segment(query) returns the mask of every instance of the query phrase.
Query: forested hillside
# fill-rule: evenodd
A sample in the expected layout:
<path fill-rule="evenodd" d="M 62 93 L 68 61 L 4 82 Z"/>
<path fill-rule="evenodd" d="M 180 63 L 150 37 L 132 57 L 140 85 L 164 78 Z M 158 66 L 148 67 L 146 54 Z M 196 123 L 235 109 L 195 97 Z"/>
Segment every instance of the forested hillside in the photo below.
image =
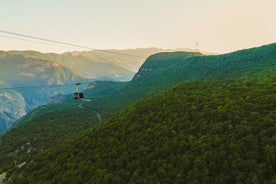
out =
<path fill-rule="evenodd" d="M 169 108 L 161 103 L 150 106 L 159 111 L 149 110 L 136 112 L 133 106 L 124 112 L 128 114 L 136 114 L 137 118 L 144 118 L 154 126 L 161 125 L 157 121 L 164 119 L 163 123 L 167 123 L 166 116 L 169 123 L 175 123 L 170 116 L 175 116 L 186 121 L 185 125 L 198 128 L 194 123 L 196 122 L 201 126 L 205 126 L 205 129 L 199 129 L 199 134 L 208 136 L 213 121 L 224 124 L 226 120 L 234 121 L 245 129 L 245 137 L 252 124 L 244 128 L 243 117 L 249 122 L 251 112 L 256 112 L 256 121 L 260 117 L 260 123 L 267 116 L 274 121 L 274 114 L 267 115 L 257 111 L 255 106 L 261 109 L 270 108 L 263 113 L 275 112 L 275 87 L 276 53 L 276 43 L 262 47 L 244 50 L 228 54 L 216 56 L 204 56 L 198 53 L 190 53 L 182 52 L 157 54 L 149 57 L 132 80 L 124 83 L 108 82 L 97 83 L 95 88 L 85 91 L 85 97 L 92 101 L 74 101 L 69 98 L 61 104 L 53 104 L 39 108 L 25 117 L 23 122 L 3 136 L 0 143 L 0 173 L 6 171 L 12 173 L 18 170 L 14 168 L 15 160 L 18 165 L 28 163 L 34 159 L 41 159 L 41 154 L 52 154 L 51 146 L 54 152 L 61 149 L 60 154 L 64 154 L 63 145 L 68 149 L 75 149 L 67 144 L 73 145 L 83 131 L 99 122 L 95 112 L 99 112 L 106 121 L 123 109 L 140 100 L 160 93 L 180 83 L 187 82 L 178 88 L 183 89 L 183 95 L 179 89 L 179 98 L 174 99 L 169 92 L 164 95 L 152 98 L 149 103 L 159 98 L 172 98 L 172 102 Z M 99 167 L 96 171 L 95 177 L 108 173 L 123 182 L 136 181 L 129 175 L 125 176 L 117 173 L 113 173 L 103 166 Z M 114 119 L 100 125 L 96 125 L 95 130 L 101 138 L 100 132 L 113 136 L 111 129 L 116 129 L 112 121 L 118 121 Z M 45 169 L 43 165 L 35 166 L 41 173 L 28 177 L 24 175 L 14 175 L 16 183 L 22 179 L 35 181 L 45 179 L 41 171 Z M 195 96 L 195 101 L 187 102 L 188 106 L 183 107 L 185 111 L 189 108 L 195 110 L 188 113 L 175 111 L 181 103 L 186 104 L 186 94 L 191 98 Z M 95 149 L 95 158 L 106 152 L 100 146 L 101 150 Z M 163 137 L 163 131 L 155 136 L 155 131 L 149 131 L 153 137 L 159 136 Z M 125 113 L 119 126 L 124 122 L 129 122 Z M 80 180 L 87 181 L 91 179 L 90 171 L 86 180 L 80 176 Z M 134 132 L 127 133 L 128 128 L 124 131 L 129 136 L 134 135 L 139 136 Z M 75 174 L 69 173 L 68 178 L 75 179 Z M 84 154 L 92 154 L 91 150 L 84 150 Z M 263 173 L 256 176 L 259 181 L 263 177 Z M 218 110 L 223 112 L 224 119 L 216 119 L 222 116 Z M 137 107 L 142 107 L 147 100 L 140 103 Z M 44 155 L 46 161 L 54 159 Z M 267 165 L 267 171 L 271 172 L 271 165 Z M 75 151 L 67 153 L 72 155 L 79 154 Z M 58 165 L 59 160 L 54 160 L 53 165 Z M 223 131 L 219 131 L 219 136 L 224 136 Z M 181 176 L 181 181 L 190 181 Z M 144 172 L 144 168 L 138 164 L 142 170 L 137 173 Z M 60 176 L 64 177 L 65 172 L 61 171 Z M 242 147 L 236 146 L 238 153 Z M 187 148 L 196 149 L 189 144 Z M 28 169 L 28 164 L 21 168 Z M 136 116 L 131 121 L 136 122 Z M 141 147 L 141 141 L 136 144 Z M 109 141 L 102 137 L 102 141 Z M 211 111 L 210 117 L 206 115 Z M 102 129 L 97 127 L 107 126 Z M 128 140 L 127 135 L 123 140 Z M 259 100 L 265 100 L 261 104 Z M 96 146 L 101 143 L 95 142 Z M 201 141 L 196 144 L 205 143 Z M 243 159 L 244 156 L 237 155 Z M 238 108 L 245 108 L 243 111 Z M 127 123 L 123 126 L 130 126 Z M 180 136 L 187 136 L 186 133 Z M 237 141 L 232 144 L 239 144 Z M 205 104 L 207 109 L 201 104 Z M 197 132 L 194 136 L 199 136 Z M 62 159 L 67 160 L 67 156 Z M 164 113 L 164 117 L 160 113 Z M 198 117 L 198 121 L 194 118 Z M 140 126 L 136 123 L 132 124 Z"/>
<path fill-rule="evenodd" d="M 276 146 L 275 134 L 276 128 L 275 123 L 276 83 L 275 76 L 256 83 L 252 81 L 231 83 L 227 82 L 192 82 L 184 83 L 166 92 L 142 101 L 128 108 L 107 121 L 92 128 L 78 137 L 64 144 L 59 144 L 55 147 L 51 147 L 33 158 L 29 158 L 29 162 L 21 168 L 16 168 L 9 183 L 139 183 L 276 183 Z"/>
<path fill-rule="evenodd" d="M 125 87 L 116 93 L 99 100 L 99 104 L 98 101 L 92 104 L 100 109 L 104 109 L 102 113 L 109 117 L 113 112 L 123 108 L 141 99 L 158 93 L 175 85 L 184 81 L 230 81 L 255 79 L 256 80 L 261 77 L 265 76 L 269 76 L 275 72 L 276 68 L 276 44 L 272 44 L 266 46 L 239 51 L 223 55 L 211 56 L 204 56 L 198 53 L 177 52 L 173 53 L 161 53 L 150 56 L 141 67 L 138 72 L 134 77 L 132 81 L 128 82 Z M 109 107 L 108 111 L 105 110 Z"/>

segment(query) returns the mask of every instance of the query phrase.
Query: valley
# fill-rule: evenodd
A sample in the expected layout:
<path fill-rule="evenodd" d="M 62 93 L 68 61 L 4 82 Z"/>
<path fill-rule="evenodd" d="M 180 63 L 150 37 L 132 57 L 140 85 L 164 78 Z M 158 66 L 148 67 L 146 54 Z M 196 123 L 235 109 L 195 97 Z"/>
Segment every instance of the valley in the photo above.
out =
<path fill-rule="evenodd" d="M 55 103 L 42 106 L 29 113 L 13 128 L 1 137 L 0 148 L 0 173 L 7 172 L 8 183 L 69 183 L 169 183 L 173 181 L 177 183 L 249 183 L 256 182 L 273 183 L 275 179 L 275 147 L 273 135 L 275 131 L 276 69 L 276 43 L 260 47 L 242 50 L 227 54 L 210 56 L 195 52 L 167 52 L 154 54 L 148 57 L 130 81 L 95 81 L 90 85 L 94 86 L 83 91 L 87 101 L 74 101 L 68 96 L 60 103 Z M 14 167 L 15 160 L 19 163 L 27 163 L 20 168 Z"/>
<path fill-rule="evenodd" d="M 211 0 L 129 1 L 125 0 L 107 1 L 70 0 L 50 1 L 11 1 L 0 2 L 0 184 L 276 184 L 276 47 L 275 0 L 237 0 L 227 1 Z"/>
<path fill-rule="evenodd" d="M 72 94 L 75 90 L 73 84 L 77 82 L 83 82 L 87 85 L 80 85 L 80 91 L 90 87 L 88 84 L 98 80 L 108 80 L 123 81 L 130 80 L 143 62 L 143 59 L 152 54 L 163 50 L 156 48 L 146 48 L 144 49 L 120 50 L 94 51 L 86 52 L 76 52 L 59 54 L 49 53 L 42 53 L 35 51 L 0 51 L 0 81 L 1 87 L 10 88 L 12 89 L 0 90 L 0 102 L 1 106 L 0 119 L 0 135 L 6 131 L 14 125 L 16 121 L 32 110 L 42 105 L 52 102 L 59 101 L 56 97 L 60 95 L 65 95 Z M 47 86 L 37 88 L 36 86 Z M 30 88 L 31 85 L 35 87 Z"/>

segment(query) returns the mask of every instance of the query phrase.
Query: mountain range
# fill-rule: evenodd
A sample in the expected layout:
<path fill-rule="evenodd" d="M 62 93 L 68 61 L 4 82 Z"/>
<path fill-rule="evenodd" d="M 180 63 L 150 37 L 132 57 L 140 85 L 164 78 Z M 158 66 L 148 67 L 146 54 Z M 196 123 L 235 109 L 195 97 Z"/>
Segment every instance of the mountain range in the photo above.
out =
<path fill-rule="evenodd" d="M 275 132 L 275 115 L 276 43 L 256 48 L 248 49 L 222 55 L 208 56 L 194 52 L 185 52 L 161 53 L 150 55 L 130 82 L 101 81 L 93 83 L 90 89 L 84 90 L 85 100 L 74 101 L 67 97 L 60 103 L 43 106 L 31 112 L 1 138 L 0 147 L 0 173 L 7 172 L 8 183 L 66 183 L 70 182 L 79 183 L 227 183 L 275 183 L 275 141 L 273 136 Z M 98 114 L 103 118 L 103 122 L 99 121 Z"/>
<path fill-rule="evenodd" d="M 14 122 L 35 108 L 53 101 L 51 97 L 61 94 L 72 94 L 74 90 L 74 85 L 62 87 L 61 86 L 48 88 L 31 88 L 28 86 L 42 86 L 57 85 L 72 84 L 78 82 L 92 82 L 95 80 L 130 80 L 138 69 L 146 57 L 154 53 L 166 50 L 155 48 L 119 50 L 107 50 L 80 52 L 70 52 L 61 54 L 47 53 L 42 53 L 35 51 L 0 51 L 0 81 L 5 84 L 6 87 L 21 87 L 18 88 L 1 91 L 1 104 L 0 125 L 0 134 L 10 128 Z M 80 86 L 80 90 L 86 89 L 86 86 Z M 8 95 L 11 100 L 7 100 Z"/>

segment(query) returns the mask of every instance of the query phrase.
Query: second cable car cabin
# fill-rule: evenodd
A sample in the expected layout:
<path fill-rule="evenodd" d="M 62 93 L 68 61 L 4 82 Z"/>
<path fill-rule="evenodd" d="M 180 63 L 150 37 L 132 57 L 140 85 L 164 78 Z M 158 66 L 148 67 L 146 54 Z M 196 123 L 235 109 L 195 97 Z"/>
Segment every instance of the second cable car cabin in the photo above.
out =
<path fill-rule="evenodd" d="M 75 91 L 76 90 L 74 94 L 73 92 L 73 99 L 83 99 L 84 97 L 84 93 L 78 92 L 78 86 L 82 83 L 75 83 L 75 89 L 76 87 Z"/>

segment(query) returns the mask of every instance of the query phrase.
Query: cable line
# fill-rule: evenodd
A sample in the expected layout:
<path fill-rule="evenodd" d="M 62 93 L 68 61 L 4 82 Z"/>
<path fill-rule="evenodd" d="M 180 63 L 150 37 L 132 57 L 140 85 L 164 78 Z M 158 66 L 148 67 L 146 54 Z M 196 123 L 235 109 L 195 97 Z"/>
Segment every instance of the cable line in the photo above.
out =
<path fill-rule="evenodd" d="M 0 37 L 3 37 L 13 39 L 24 41 L 32 42 L 35 43 L 49 45 L 58 47 L 67 48 L 73 48 L 71 47 L 66 47 L 64 46 L 51 43 L 44 42 L 31 40 L 19 38 L 5 35 L 0 35 Z"/>
<path fill-rule="evenodd" d="M 97 49 L 85 46 L 75 44 L 64 42 L 53 40 L 48 39 L 24 34 L 12 32 L 10 31 L 0 30 L 1 33 L 10 34 L 8 35 L 13 35 L 26 38 L 37 40 L 53 43 L 63 45 L 72 46 L 70 47 L 75 47 L 79 48 L 92 50 L 102 52 L 115 54 L 127 56 L 141 58 L 146 58 L 144 57 L 130 54 L 126 54 L 112 51 L 106 50 Z"/>
<path fill-rule="evenodd" d="M 79 82 L 75 83 L 61 84 L 49 85 L 45 85 L 29 86 L 20 86 L 10 87 L 6 87 L 0 88 L 0 90 L 4 90 L 19 89 L 38 88 L 42 88 L 55 87 L 70 86 L 72 86 L 78 84 L 78 85 L 85 84 L 90 84 L 93 82 Z"/>
<path fill-rule="evenodd" d="M 23 37 L 23 38 L 19 38 L 5 35 L 0 35 L 2 37 L 10 38 L 12 39 L 16 39 L 24 41 L 28 41 L 36 43 L 52 45 L 64 47 L 65 46 L 75 47 L 79 48 L 88 49 L 101 52 L 127 56 L 132 57 L 141 58 L 145 59 L 145 57 L 129 54 L 122 53 L 106 50 L 97 49 L 80 45 L 64 42 L 53 40 L 48 39 L 19 33 L 12 32 L 10 31 L 0 30 L 0 33 L 21 37 Z M 70 86 L 78 84 L 78 83 L 72 83 L 70 84 L 63 84 L 47 85 L 27 86 L 20 86 L 8 87 L 4 87 L 0 88 L 0 90 L 8 90 L 17 89 L 36 88 L 44 88 L 53 87 Z M 81 84 L 89 84 L 92 82 L 85 82 L 83 83 L 79 83 Z M 25 38 L 28 38 L 26 39 L 22 39 Z M 37 40 L 39 41 L 34 41 Z"/>
<path fill-rule="evenodd" d="M 57 41 L 43 38 L 33 36 L 24 34 L 17 33 L 8 31 L 0 30 L 0 32 L 12 35 L 14 35 L 22 37 L 29 38 L 33 39 L 38 40 L 49 42 L 55 43 L 58 44 L 67 45 L 80 48 L 89 49 L 93 49 L 91 48 L 79 45 L 69 43 Z"/>

